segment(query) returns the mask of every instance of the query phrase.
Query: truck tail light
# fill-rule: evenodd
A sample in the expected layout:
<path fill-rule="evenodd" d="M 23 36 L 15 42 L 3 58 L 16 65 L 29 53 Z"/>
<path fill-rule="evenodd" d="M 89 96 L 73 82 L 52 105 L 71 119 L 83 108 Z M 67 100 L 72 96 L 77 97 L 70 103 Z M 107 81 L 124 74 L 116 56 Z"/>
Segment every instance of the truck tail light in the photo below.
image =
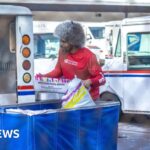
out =
<path fill-rule="evenodd" d="M 31 68 L 31 64 L 29 60 L 24 60 L 22 65 L 24 69 L 25 70 L 29 70 Z"/>
<path fill-rule="evenodd" d="M 30 56 L 31 52 L 29 48 L 28 47 L 25 47 L 24 49 L 23 47 L 22 54 L 25 58 L 28 58 Z"/>
<path fill-rule="evenodd" d="M 23 35 L 22 38 L 22 42 L 24 45 L 28 45 L 30 43 L 30 39 L 29 35 Z"/>
<path fill-rule="evenodd" d="M 23 80 L 25 83 L 29 83 L 31 80 L 31 74 L 27 73 L 26 72 L 23 76 Z"/>

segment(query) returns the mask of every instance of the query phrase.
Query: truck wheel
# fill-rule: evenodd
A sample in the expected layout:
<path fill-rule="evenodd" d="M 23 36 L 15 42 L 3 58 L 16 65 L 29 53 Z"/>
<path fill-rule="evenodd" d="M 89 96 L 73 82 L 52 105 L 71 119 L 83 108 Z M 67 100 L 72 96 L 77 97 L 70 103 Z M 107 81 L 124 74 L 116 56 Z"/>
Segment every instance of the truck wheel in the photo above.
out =
<path fill-rule="evenodd" d="M 102 101 L 119 101 L 120 103 L 120 100 L 118 96 L 113 93 L 109 92 L 105 92 L 101 94 L 100 99 Z"/>
<path fill-rule="evenodd" d="M 100 101 L 105 102 L 119 102 L 120 104 L 120 108 L 121 108 L 123 108 L 121 106 L 121 102 L 119 98 L 116 94 L 106 91 L 107 92 L 102 93 L 100 96 Z M 123 114 L 122 110 L 120 109 L 119 116 L 119 120 L 121 120 L 121 119 L 123 115 Z"/>

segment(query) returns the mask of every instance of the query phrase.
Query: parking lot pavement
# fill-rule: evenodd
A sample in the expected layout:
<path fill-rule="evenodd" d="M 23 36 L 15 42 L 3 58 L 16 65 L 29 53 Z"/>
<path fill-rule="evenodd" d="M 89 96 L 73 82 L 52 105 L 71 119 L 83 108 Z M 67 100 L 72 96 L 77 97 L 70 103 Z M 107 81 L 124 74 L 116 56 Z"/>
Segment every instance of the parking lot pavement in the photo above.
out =
<path fill-rule="evenodd" d="M 118 149 L 116 150 L 150 150 L 150 124 L 146 124 L 132 123 L 124 122 L 120 122 L 118 126 Z"/>

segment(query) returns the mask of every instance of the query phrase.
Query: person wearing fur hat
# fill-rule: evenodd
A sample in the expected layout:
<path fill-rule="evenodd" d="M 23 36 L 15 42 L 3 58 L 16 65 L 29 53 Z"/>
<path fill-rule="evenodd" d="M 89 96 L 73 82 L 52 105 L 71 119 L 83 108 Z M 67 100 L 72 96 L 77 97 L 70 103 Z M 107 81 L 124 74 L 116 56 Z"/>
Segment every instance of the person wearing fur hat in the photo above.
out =
<path fill-rule="evenodd" d="M 38 74 L 37 76 L 43 77 L 47 77 L 56 78 L 63 77 L 68 79 L 72 79 L 76 76 L 82 80 L 86 88 L 90 88 L 90 94 L 93 99 L 94 100 L 98 100 L 100 96 L 99 90 L 99 86 L 103 85 L 106 82 L 101 68 L 96 58 L 95 54 L 90 51 L 89 49 L 84 46 L 85 44 L 85 36 L 84 31 L 81 24 L 75 21 L 69 20 L 68 20 L 61 23 L 57 26 L 55 30 L 55 34 L 60 40 L 60 44 L 59 55 L 57 63 L 54 70 L 46 74 Z"/>

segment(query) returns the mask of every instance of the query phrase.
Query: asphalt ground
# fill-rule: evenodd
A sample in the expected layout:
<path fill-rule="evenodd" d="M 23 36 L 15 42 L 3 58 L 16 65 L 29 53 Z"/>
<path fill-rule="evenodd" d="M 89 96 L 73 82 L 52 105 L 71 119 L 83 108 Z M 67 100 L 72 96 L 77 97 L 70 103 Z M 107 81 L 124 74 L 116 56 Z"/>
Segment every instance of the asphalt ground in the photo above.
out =
<path fill-rule="evenodd" d="M 150 150 L 150 116 L 146 115 L 123 115 L 120 120 L 118 126 L 118 135 L 117 150 Z"/>

